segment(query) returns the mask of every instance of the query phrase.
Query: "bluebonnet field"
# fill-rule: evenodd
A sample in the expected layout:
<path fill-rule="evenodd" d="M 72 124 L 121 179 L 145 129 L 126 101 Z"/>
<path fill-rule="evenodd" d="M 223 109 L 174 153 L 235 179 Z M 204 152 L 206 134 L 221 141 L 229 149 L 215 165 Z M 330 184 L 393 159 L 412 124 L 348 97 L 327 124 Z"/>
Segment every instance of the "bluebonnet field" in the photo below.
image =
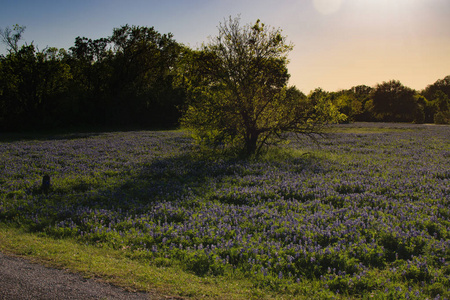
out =
<path fill-rule="evenodd" d="M 80 242 L 124 250 L 132 258 L 162 266 L 177 265 L 200 276 L 230 276 L 251 278 L 256 286 L 285 295 L 314 295 L 318 297 L 349 296 L 399 299 L 450 298 L 450 126 L 441 126 L 386 124 L 340 124 L 317 144 L 307 138 L 295 138 L 282 149 L 272 151 L 258 160 L 244 160 L 201 154 L 186 134 L 180 131 L 164 132 L 126 132 L 59 136 L 47 139 L 0 142 L 0 220 L 59 238 L 72 237 Z M 51 189 L 47 193 L 39 189 L 43 174 L 51 175 Z"/>

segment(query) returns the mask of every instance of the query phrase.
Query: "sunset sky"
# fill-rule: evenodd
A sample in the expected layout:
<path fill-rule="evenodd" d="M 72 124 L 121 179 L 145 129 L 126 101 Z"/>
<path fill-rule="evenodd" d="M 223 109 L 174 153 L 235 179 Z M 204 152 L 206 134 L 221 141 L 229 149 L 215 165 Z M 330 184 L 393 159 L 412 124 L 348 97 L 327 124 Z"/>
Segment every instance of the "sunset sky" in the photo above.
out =
<path fill-rule="evenodd" d="M 195 48 L 208 41 L 208 37 L 217 35 L 217 25 L 230 16 L 234 17 L 241 15 L 241 24 L 252 23 L 259 19 L 264 23 L 283 30 L 284 35 L 295 45 L 289 56 L 290 85 L 294 85 L 307 94 L 318 86 L 328 91 L 335 91 L 362 84 L 373 86 L 384 81 L 395 79 L 412 88 L 419 90 L 450 74 L 450 0 L 226 0 L 160 0 L 156 1 L 78 0 L 15 0 L 0 4 L 0 28 L 11 27 L 16 23 L 27 27 L 24 36 L 24 42 L 33 42 L 41 49 L 50 46 L 67 49 L 72 46 L 77 35 L 94 39 L 111 36 L 113 28 L 124 25 L 153 26 L 160 33 L 173 33 L 175 40 Z M 0 53 L 5 54 L 7 49 L 1 44 Z"/>

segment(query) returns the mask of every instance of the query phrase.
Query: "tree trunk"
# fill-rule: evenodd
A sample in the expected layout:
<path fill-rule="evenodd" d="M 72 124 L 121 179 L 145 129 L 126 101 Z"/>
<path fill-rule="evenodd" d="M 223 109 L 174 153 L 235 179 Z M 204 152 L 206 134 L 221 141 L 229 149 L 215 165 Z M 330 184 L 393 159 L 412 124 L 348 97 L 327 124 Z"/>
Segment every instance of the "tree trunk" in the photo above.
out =
<path fill-rule="evenodd" d="M 252 131 L 246 140 L 246 146 L 245 144 L 246 150 L 246 155 L 250 156 L 254 154 L 256 154 L 255 153 L 257 149 L 257 143 L 259 135 L 260 134 L 255 131 Z"/>

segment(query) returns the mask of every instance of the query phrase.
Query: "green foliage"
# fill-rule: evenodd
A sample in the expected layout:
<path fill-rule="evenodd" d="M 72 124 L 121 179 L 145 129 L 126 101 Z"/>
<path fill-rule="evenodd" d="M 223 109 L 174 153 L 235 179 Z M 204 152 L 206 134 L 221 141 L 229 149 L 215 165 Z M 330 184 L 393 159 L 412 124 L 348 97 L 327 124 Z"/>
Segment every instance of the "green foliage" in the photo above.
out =
<path fill-rule="evenodd" d="M 415 91 L 402 85 L 399 81 L 391 80 L 391 81 L 382 83 L 377 85 L 373 93 L 373 110 L 380 120 L 394 122 L 413 122 L 415 113 L 418 109 L 418 105 L 415 96 Z"/>
<path fill-rule="evenodd" d="M 417 94 L 413 97 L 415 97 L 415 101 L 417 102 L 417 106 L 416 111 L 414 115 L 414 120 L 413 122 L 417 124 L 422 124 L 425 122 L 426 118 L 426 114 L 428 102 L 426 98 L 424 96 Z"/>
<path fill-rule="evenodd" d="M 437 111 L 435 115 L 434 116 L 434 122 L 437 124 L 450 124 L 450 101 L 448 96 L 443 91 L 439 90 L 435 93 L 435 98 L 434 103 Z"/>
<path fill-rule="evenodd" d="M 393 121 L 448 124 L 449 120 L 450 75 L 430 85 L 419 95 L 397 81 L 386 82 L 373 88 L 363 85 L 356 86 L 348 90 L 331 93 L 316 88 L 308 97 L 294 87 L 288 87 L 287 55 L 293 48 L 281 31 L 265 25 L 259 21 L 241 27 L 238 19 L 230 19 L 219 26 L 219 34 L 200 50 L 193 50 L 176 42 L 171 34 L 161 34 L 153 28 L 127 25 L 113 29 L 111 37 L 95 39 L 76 37 L 73 46 L 67 50 L 50 47 L 40 50 L 34 44 L 20 43 L 26 26 L 15 25 L 11 28 L 0 29 L 0 39 L 7 46 L 8 55 L 0 55 L 0 131 L 13 131 L 94 126 L 143 127 L 178 127 L 183 112 L 182 123 L 194 133 L 197 141 L 206 146 L 242 152 L 246 154 L 259 153 L 269 145 L 282 142 L 286 131 L 307 134 L 320 132 L 324 124 L 334 122 L 371 121 Z"/>
<path fill-rule="evenodd" d="M 356 95 L 350 92 L 341 92 L 333 102 L 336 106 L 340 112 L 346 116 L 345 120 L 342 121 L 347 122 L 355 121 L 355 117 L 360 114 L 362 113 L 363 105 L 357 98 Z"/>
<path fill-rule="evenodd" d="M 450 101 L 448 95 L 444 91 L 439 89 L 431 96 L 431 100 L 429 102 L 423 95 L 419 101 L 420 105 L 424 107 L 424 113 L 426 121 L 430 123 L 433 122 L 437 124 L 450 124 Z"/>
<path fill-rule="evenodd" d="M 439 124 L 450 124 L 450 111 L 444 111 L 446 112 L 440 111 L 434 115 L 434 123 Z"/>
<path fill-rule="evenodd" d="M 77 37 L 73 46 L 68 51 L 50 47 L 40 51 L 32 44 L 19 47 L 18 42 L 25 27 L 16 26 L 14 35 L 8 28 L 0 32 L 4 41 L 10 48 L 8 56 L 0 56 L 0 123 L 2 131 L 14 131 L 26 129 L 65 127 L 85 125 L 108 125 L 173 126 L 177 124 L 180 113 L 178 108 L 185 100 L 184 90 L 173 86 L 173 72 L 176 68 L 182 47 L 172 39 L 172 34 L 160 34 L 154 28 L 130 26 L 126 25 L 115 29 L 111 37 L 94 40 Z"/>
<path fill-rule="evenodd" d="M 258 20 L 254 25 L 241 26 L 238 19 L 231 18 L 223 24 L 220 23 L 218 36 L 212 39 L 202 50 L 191 53 L 194 58 L 183 73 L 183 81 L 190 91 L 191 100 L 184 113 L 182 124 L 193 132 L 194 136 L 203 144 L 214 145 L 235 146 L 247 155 L 258 154 L 265 145 L 276 143 L 280 141 L 284 132 L 310 133 L 317 132 L 317 126 L 335 120 L 336 112 L 330 102 L 323 98 L 310 100 L 305 98 L 295 87 L 288 88 L 287 55 L 293 46 L 287 43 L 280 29 L 269 28 Z"/>
<path fill-rule="evenodd" d="M 51 125 L 62 116 L 59 115 L 62 103 L 59 100 L 67 95 L 68 87 L 68 83 L 72 78 L 69 65 L 62 60 L 64 51 L 53 48 L 47 48 L 42 51 L 37 51 L 33 45 L 28 46 L 23 46 L 19 51 L 11 53 L 1 60 L 0 69 L 0 102 L 3 109 L 0 113 L 0 120 L 7 129 L 18 128 L 22 128 L 26 126 L 47 125 Z"/>
<path fill-rule="evenodd" d="M 160 34 L 152 27 L 141 27 L 125 25 L 120 28 L 114 29 L 113 34 L 110 38 L 114 51 L 114 58 L 111 64 L 112 70 L 109 91 L 113 100 L 113 109 L 109 110 L 111 119 L 118 119 L 129 123 L 134 121 L 143 124 L 161 124 L 167 122 L 176 124 L 179 117 L 177 106 L 182 104 L 184 99 L 182 91 L 175 89 L 172 84 L 173 75 L 171 70 L 175 68 L 181 51 L 181 46 L 173 40 L 172 34 Z"/>
<path fill-rule="evenodd" d="M 426 87 L 422 93 L 425 97 L 431 101 L 435 99 L 436 93 L 436 92 L 441 91 L 449 97 L 450 97 L 450 75 L 449 75 L 445 77 L 445 78 L 437 80 L 436 82 Z"/>
<path fill-rule="evenodd" d="M 437 80 L 434 84 L 430 85 L 423 91 L 422 90 L 422 95 L 428 99 L 426 103 L 425 110 L 425 114 L 426 122 L 440 124 L 450 124 L 450 75 L 443 79 Z"/>
<path fill-rule="evenodd" d="M 371 95 L 372 97 L 373 88 L 365 85 L 361 85 L 353 87 L 348 91 L 357 99 L 357 101 L 361 103 L 361 109 L 360 113 L 355 115 L 355 117 L 354 117 L 356 121 L 372 121 L 374 120 L 372 111 L 373 109 L 373 103 Z"/>
<path fill-rule="evenodd" d="M 439 90 L 438 90 L 435 95 L 434 97 L 437 108 L 438 111 L 445 112 L 450 110 L 450 101 L 449 96 L 444 93 L 443 91 Z"/>

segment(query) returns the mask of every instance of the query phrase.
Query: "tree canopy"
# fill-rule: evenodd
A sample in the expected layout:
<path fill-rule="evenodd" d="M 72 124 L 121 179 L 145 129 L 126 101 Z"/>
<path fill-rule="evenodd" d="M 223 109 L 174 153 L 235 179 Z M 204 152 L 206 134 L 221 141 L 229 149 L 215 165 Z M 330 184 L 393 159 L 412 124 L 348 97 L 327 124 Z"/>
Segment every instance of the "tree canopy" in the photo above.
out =
<path fill-rule="evenodd" d="M 183 125 L 193 131 L 199 141 L 209 144 L 222 144 L 240 147 L 248 155 L 258 153 L 264 145 L 277 142 L 285 131 L 310 134 L 318 131 L 318 126 L 338 118 L 339 114 L 330 102 L 325 103 L 323 98 L 311 101 L 301 96 L 294 87 L 287 88 L 289 76 L 287 68 L 288 61 L 287 55 L 294 46 L 287 42 L 280 29 L 269 27 L 257 20 L 254 24 L 241 26 L 239 18 L 230 18 L 218 26 L 219 34 L 200 50 L 194 53 L 189 72 L 184 73 L 191 98 L 182 120 Z"/>
<path fill-rule="evenodd" d="M 6 29 L 1 31 L 10 54 L 0 57 L 0 130 L 9 131 L 78 126 L 159 126 L 177 126 L 180 113 L 178 107 L 184 103 L 184 91 L 173 86 L 173 77 L 182 47 L 173 38 L 171 34 L 161 34 L 152 27 L 125 26 L 114 29 L 112 36 L 94 40 L 84 37 L 76 37 L 73 47 L 67 50 L 48 47 L 40 51 L 33 45 L 17 46 L 24 27 L 15 26 L 16 33 Z"/>
<path fill-rule="evenodd" d="M 420 92 L 411 89 L 394 80 L 371 87 L 360 85 L 347 90 L 328 92 L 318 88 L 306 96 L 294 87 L 289 87 L 288 56 L 293 47 L 280 30 L 258 22 L 241 26 L 238 19 L 229 19 L 219 26 L 219 34 L 200 49 L 194 50 L 177 42 L 170 33 L 161 34 L 155 28 L 126 25 L 113 29 L 111 36 L 97 39 L 76 36 L 73 46 L 66 50 L 48 47 L 41 50 L 33 43 L 21 42 L 25 27 L 18 25 L 0 30 L 0 41 L 6 46 L 7 54 L 0 56 L 0 131 L 13 131 L 94 126 L 120 128 L 134 128 L 175 127 L 181 123 L 192 130 L 198 140 L 205 144 L 238 146 L 246 153 L 259 152 L 264 146 L 281 141 L 286 131 L 309 134 L 320 131 L 322 125 L 332 121 L 385 121 L 450 123 L 450 76 L 438 80 Z"/>
<path fill-rule="evenodd" d="M 414 97 L 416 92 L 413 89 L 403 86 L 400 81 L 392 80 L 391 81 L 378 84 L 375 89 L 373 95 L 373 109 L 376 114 L 378 114 L 381 119 L 388 121 L 413 122 L 413 117 L 417 109 L 417 103 Z"/>

